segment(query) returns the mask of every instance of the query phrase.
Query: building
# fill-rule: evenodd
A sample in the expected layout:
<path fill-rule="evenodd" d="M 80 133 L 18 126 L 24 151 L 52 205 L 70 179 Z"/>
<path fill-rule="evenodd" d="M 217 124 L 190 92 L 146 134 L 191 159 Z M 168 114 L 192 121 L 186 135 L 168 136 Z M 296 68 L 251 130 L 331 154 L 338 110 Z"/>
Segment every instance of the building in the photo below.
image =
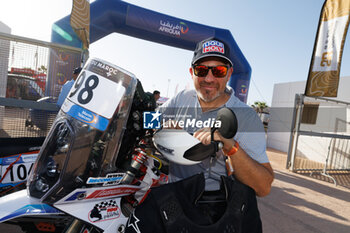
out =
<path fill-rule="evenodd" d="M 311 133 L 333 133 L 345 135 L 350 135 L 349 119 L 350 106 L 343 102 L 350 103 L 350 94 L 349 90 L 350 82 L 350 77 L 341 77 L 339 83 L 338 96 L 335 98 L 326 98 L 333 101 L 321 100 L 309 97 L 306 97 L 301 118 L 300 130 L 306 131 Z M 306 81 L 298 81 L 300 82 L 281 83 L 275 84 L 274 87 L 267 138 L 267 147 L 279 150 L 279 151 L 288 152 L 291 137 L 291 129 L 293 117 L 295 97 L 296 94 L 303 94 L 305 90 Z M 315 162 L 324 163 L 330 146 L 331 137 L 300 135 L 298 141 L 298 145 L 296 153 L 298 156 Z"/>
<path fill-rule="evenodd" d="M 4 97 L 6 96 L 7 78 L 8 62 L 10 47 L 10 43 L 8 40 L 4 40 L 0 38 L 0 97 Z M 5 24 L 0 21 L 0 33 L 5 33 L 10 34 L 12 29 Z M 4 113 L 4 109 L 1 105 L 0 108 L 0 128 L 2 125 L 2 121 Z"/>
<path fill-rule="evenodd" d="M 10 42 L 7 40 L 0 39 L 0 97 L 5 97 L 6 93 L 7 79 L 7 73 L 8 67 L 10 46 Z M 10 34 L 12 29 L 5 24 L 0 21 L 0 33 L 5 33 Z"/>

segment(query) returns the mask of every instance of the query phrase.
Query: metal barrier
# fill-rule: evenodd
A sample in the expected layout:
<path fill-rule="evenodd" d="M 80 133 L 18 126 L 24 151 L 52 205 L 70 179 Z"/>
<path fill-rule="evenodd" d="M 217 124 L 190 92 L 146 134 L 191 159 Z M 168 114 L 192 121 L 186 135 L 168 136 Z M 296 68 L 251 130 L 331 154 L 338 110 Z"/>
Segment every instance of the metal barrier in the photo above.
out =
<path fill-rule="evenodd" d="M 36 100 L 45 96 L 55 96 L 57 97 L 63 84 L 68 80 L 72 79 L 72 71 L 81 64 L 82 49 L 71 47 L 27 38 L 4 33 L 0 33 L 0 97 L 14 98 L 19 99 Z"/>
<path fill-rule="evenodd" d="M 286 167 L 295 172 L 308 172 L 312 175 L 318 173 L 329 178 L 337 185 L 336 179 L 329 172 L 342 172 L 350 172 L 350 122 L 348 114 L 350 111 L 350 103 L 319 97 L 308 97 L 297 94 L 295 100 L 291 136 Z"/>
<path fill-rule="evenodd" d="M 77 48 L 36 40 L 4 33 L 0 33 L 0 138 L 41 137 L 46 135 L 58 111 L 58 108 L 55 103 L 57 98 L 64 83 L 72 78 L 72 71 L 78 66 L 80 66 L 82 50 Z"/>
<path fill-rule="evenodd" d="M 0 98 L 0 116 L 1 120 L 0 129 L 0 138 L 12 138 L 35 137 L 45 137 L 53 122 L 59 109 L 56 104 L 43 101 L 39 102 L 27 100 L 20 100 L 8 98 Z"/>
<path fill-rule="evenodd" d="M 318 171 L 320 174 L 331 179 L 334 183 L 336 186 L 337 182 L 336 179 L 328 172 L 333 171 L 348 171 L 350 170 L 345 168 L 350 168 L 350 144 L 349 140 L 343 139 L 332 138 L 329 145 L 326 160 L 323 168 L 322 171 Z M 311 172 L 310 175 L 311 176 L 318 172 Z"/>

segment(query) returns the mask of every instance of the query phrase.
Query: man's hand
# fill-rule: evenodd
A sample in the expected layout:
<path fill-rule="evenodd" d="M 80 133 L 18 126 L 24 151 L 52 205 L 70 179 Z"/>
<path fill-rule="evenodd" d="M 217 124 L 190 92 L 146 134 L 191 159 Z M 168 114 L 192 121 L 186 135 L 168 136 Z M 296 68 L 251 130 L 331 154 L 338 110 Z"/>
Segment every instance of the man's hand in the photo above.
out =
<path fill-rule="evenodd" d="M 203 128 L 195 132 L 193 136 L 199 140 L 204 144 L 206 145 L 210 144 L 211 140 L 211 129 L 209 128 Z M 223 149 L 226 149 L 224 150 L 229 151 L 234 144 L 235 146 L 235 141 L 233 138 L 229 139 L 225 138 L 216 130 L 214 133 L 214 140 L 216 141 L 220 141 L 222 142 L 224 146 Z"/>
<path fill-rule="evenodd" d="M 265 196 L 270 193 L 271 187 L 274 177 L 273 170 L 270 163 L 263 163 L 261 164 L 254 160 L 240 147 L 238 151 L 234 154 L 230 156 L 227 156 L 230 164 L 234 171 L 233 173 L 238 180 L 254 189 L 257 196 Z M 206 145 L 210 144 L 211 140 L 211 133 L 210 128 L 204 128 L 195 132 L 193 136 L 199 140 Z M 227 139 L 221 136 L 219 132 L 215 130 L 214 136 L 214 140 L 223 142 L 225 151 L 229 151 L 235 143 L 235 139 Z M 230 173 L 230 170 L 227 171 Z"/>

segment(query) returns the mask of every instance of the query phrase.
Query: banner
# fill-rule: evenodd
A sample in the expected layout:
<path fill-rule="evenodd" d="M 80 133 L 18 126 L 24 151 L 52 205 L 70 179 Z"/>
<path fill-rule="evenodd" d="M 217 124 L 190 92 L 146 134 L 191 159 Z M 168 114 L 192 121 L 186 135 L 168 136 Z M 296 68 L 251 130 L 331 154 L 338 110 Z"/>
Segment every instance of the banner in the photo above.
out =
<path fill-rule="evenodd" d="M 320 18 L 319 25 L 312 58 L 307 82 L 305 92 L 305 96 L 313 96 L 336 97 L 338 89 L 341 62 L 344 44 L 349 24 L 350 0 L 326 0 L 323 6 Z"/>
<path fill-rule="evenodd" d="M 73 70 L 81 65 L 81 51 L 76 51 L 60 48 L 50 48 L 49 61 L 48 78 L 46 83 L 45 92 L 45 96 L 52 96 L 57 97 L 60 93 L 62 86 L 68 81 L 72 79 Z"/>
<path fill-rule="evenodd" d="M 235 94 L 241 101 L 246 102 L 249 91 L 249 85 L 251 77 L 251 67 L 232 35 L 228 29 L 218 28 L 189 21 L 150 10 L 136 6 L 120 0 L 97 0 L 90 3 L 90 44 L 114 32 L 141 39 L 173 47 L 185 49 L 192 51 L 195 49 L 197 42 L 214 35 L 221 40 L 230 45 L 230 58 L 234 65 L 233 73 L 228 84 L 235 90 Z M 67 15 L 53 24 L 51 42 L 77 47 L 81 47 L 80 41 L 75 33 L 69 23 L 70 17 Z M 66 39 L 69 35 L 70 39 Z"/>
<path fill-rule="evenodd" d="M 73 0 L 73 5 L 71 14 L 70 21 L 71 26 L 75 32 L 82 42 L 83 44 L 83 49 L 87 49 L 89 48 L 90 38 L 89 40 L 90 34 L 89 32 L 90 28 L 90 4 L 88 0 Z"/>

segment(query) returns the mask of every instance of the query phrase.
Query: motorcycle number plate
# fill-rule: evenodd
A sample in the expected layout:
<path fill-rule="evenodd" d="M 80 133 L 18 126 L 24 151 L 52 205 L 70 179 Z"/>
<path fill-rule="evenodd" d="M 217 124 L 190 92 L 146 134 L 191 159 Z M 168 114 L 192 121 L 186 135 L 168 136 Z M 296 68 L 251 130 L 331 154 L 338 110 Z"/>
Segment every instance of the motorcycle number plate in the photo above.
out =
<path fill-rule="evenodd" d="M 10 169 L 9 170 L 4 178 L 1 183 L 3 184 L 10 183 L 14 183 L 21 182 L 26 180 L 32 168 L 34 163 L 24 163 L 20 164 L 15 164 L 11 167 L 9 168 L 9 166 L 2 166 L 1 169 L 1 177 L 3 177 L 7 169 L 8 168 Z"/>
<path fill-rule="evenodd" d="M 125 92 L 125 88 L 122 84 L 122 82 L 115 82 L 100 75 L 95 73 L 88 70 L 83 70 L 74 84 L 67 97 L 70 101 L 79 106 L 97 114 L 106 118 L 109 119 L 112 117 L 122 98 Z"/>
<path fill-rule="evenodd" d="M 38 154 L 36 153 L 32 153 L 34 154 L 22 154 L 19 160 L 14 164 L 13 163 L 17 159 L 19 155 L 7 157 L 2 159 L 0 168 L 1 174 L 2 184 L 12 183 L 16 183 L 20 182 L 25 181 L 30 173 Z"/>

